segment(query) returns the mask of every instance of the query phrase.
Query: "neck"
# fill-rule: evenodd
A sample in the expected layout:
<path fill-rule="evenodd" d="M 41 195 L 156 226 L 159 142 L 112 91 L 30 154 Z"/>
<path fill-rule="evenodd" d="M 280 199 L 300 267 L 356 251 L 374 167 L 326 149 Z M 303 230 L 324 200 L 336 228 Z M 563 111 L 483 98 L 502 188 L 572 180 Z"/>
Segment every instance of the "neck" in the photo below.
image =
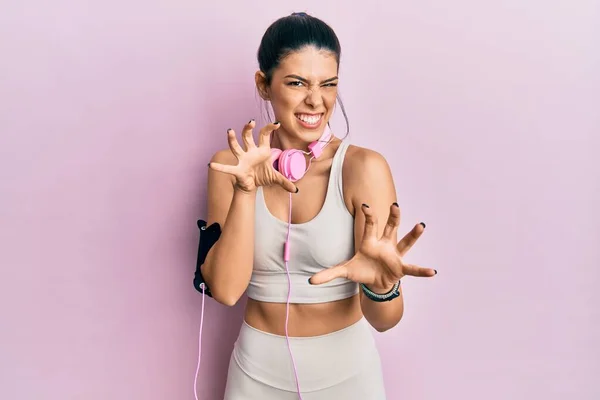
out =
<path fill-rule="evenodd" d="M 296 138 L 292 138 L 281 128 L 275 131 L 271 142 L 271 147 L 275 147 L 282 150 L 293 149 L 297 149 L 305 151 L 308 151 L 308 145 L 311 143 Z"/>

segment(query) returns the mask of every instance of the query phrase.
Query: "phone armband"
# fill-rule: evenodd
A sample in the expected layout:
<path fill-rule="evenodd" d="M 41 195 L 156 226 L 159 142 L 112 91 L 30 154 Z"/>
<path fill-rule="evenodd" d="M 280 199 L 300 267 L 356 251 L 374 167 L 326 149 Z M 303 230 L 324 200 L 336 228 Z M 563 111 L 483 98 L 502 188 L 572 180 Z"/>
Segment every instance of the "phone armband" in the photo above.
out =
<path fill-rule="evenodd" d="M 210 250 L 219 239 L 221 234 L 221 226 L 216 222 L 208 226 L 206 221 L 201 219 L 197 221 L 198 228 L 200 229 L 200 237 L 199 241 L 196 268 L 193 283 L 196 290 L 211 297 L 213 296 L 204 279 L 201 272 L 201 267 L 204 263 L 208 253 Z"/>

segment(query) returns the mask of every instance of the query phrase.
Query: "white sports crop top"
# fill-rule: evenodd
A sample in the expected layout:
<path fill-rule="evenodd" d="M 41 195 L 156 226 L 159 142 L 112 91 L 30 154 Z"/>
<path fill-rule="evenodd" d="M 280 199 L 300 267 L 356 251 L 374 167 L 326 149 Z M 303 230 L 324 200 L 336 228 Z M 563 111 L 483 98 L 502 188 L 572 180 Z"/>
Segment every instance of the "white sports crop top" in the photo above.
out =
<path fill-rule="evenodd" d="M 348 210 L 344 202 L 342 186 L 342 167 L 346 151 L 349 145 L 349 141 L 343 140 L 339 146 L 333 158 L 325 201 L 317 216 L 308 222 L 291 225 L 290 236 L 290 257 L 288 265 L 291 282 L 291 292 L 290 303 L 320 303 L 344 299 L 358 293 L 358 284 L 347 279 L 339 278 L 327 283 L 319 285 L 310 285 L 308 279 L 317 272 L 352 258 L 354 254 L 354 218 Z M 288 228 L 288 223 L 273 216 L 265 204 L 262 187 L 258 187 L 256 197 L 254 255 L 253 271 L 247 291 L 248 297 L 260 301 L 286 303 L 288 296 L 288 278 L 283 257 Z"/>

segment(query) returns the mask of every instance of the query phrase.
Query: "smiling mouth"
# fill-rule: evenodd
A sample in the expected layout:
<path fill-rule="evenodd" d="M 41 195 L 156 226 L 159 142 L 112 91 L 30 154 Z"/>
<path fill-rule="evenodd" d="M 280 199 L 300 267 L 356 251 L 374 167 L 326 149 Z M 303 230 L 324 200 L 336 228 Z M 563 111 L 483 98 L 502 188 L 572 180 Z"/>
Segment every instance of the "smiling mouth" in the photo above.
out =
<path fill-rule="evenodd" d="M 304 124 L 309 125 L 318 125 L 324 114 L 323 113 L 319 114 L 305 114 L 299 113 L 301 114 L 295 114 L 296 118 L 304 123 Z"/>

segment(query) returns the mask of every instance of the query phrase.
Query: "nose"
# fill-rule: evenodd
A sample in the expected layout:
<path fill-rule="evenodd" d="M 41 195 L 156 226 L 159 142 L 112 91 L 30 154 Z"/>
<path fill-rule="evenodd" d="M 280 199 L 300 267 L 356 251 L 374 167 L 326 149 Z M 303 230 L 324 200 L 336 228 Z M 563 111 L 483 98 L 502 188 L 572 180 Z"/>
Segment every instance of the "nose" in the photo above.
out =
<path fill-rule="evenodd" d="M 307 93 L 307 95 L 305 99 L 305 103 L 315 108 L 319 107 L 323 102 L 322 96 L 320 90 L 314 88 L 310 88 Z"/>

